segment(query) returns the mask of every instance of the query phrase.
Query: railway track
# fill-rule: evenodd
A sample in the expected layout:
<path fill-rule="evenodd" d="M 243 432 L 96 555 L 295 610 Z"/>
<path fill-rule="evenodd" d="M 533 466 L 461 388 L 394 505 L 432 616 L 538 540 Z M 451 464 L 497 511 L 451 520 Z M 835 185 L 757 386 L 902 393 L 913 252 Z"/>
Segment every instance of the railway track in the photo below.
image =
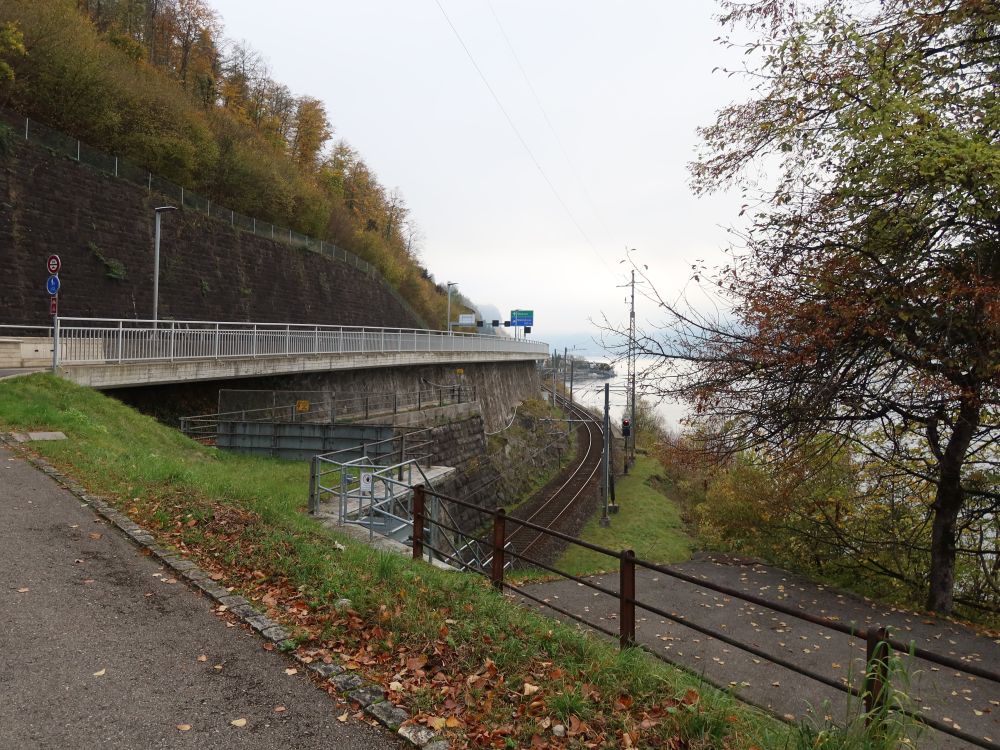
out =
<path fill-rule="evenodd" d="M 583 420 L 577 423 L 578 439 L 577 466 L 568 476 L 560 477 L 556 484 L 542 489 L 542 503 L 533 503 L 523 516 L 517 513 L 513 516 L 546 528 L 550 528 L 567 533 L 574 533 L 575 529 L 560 528 L 560 525 L 578 517 L 581 503 L 585 503 L 599 478 L 603 445 L 603 435 L 601 426 L 597 419 L 583 408 L 563 397 L 557 395 L 557 402 L 572 419 Z M 547 561 L 562 544 L 556 539 L 511 522 L 512 531 L 507 535 L 507 540 L 518 554 L 536 560 Z"/>

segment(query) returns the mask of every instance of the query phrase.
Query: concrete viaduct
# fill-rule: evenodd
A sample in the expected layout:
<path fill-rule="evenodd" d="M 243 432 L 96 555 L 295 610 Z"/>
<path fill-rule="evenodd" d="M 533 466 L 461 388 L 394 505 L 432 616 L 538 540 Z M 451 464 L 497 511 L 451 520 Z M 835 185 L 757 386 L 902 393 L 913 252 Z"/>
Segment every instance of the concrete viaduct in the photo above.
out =
<path fill-rule="evenodd" d="M 0 337 L 0 367 L 53 366 L 58 375 L 84 386 L 111 391 L 154 388 L 162 394 L 203 384 L 206 388 L 236 380 L 247 384 L 288 383 L 289 387 L 359 391 L 416 390 L 421 380 L 452 379 L 460 367 L 465 381 L 478 387 L 487 425 L 505 419 L 510 407 L 538 388 L 534 364 L 547 356 L 547 343 L 499 336 L 416 329 L 240 322 L 109 319 L 59 317 L 54 328 L 18 331 L 35 335 Z"/>

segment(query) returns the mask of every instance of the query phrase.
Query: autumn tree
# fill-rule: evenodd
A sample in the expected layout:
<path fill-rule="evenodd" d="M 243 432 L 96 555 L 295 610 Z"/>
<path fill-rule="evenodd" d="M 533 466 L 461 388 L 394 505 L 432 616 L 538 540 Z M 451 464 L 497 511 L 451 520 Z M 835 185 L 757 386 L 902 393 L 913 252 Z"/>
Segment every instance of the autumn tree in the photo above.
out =
<path fill-rule="evenodd" d="M 402 290 L 409 302 L 434 325 L 443 325 L 445 298 L 417 260 L 415 227 L 400 194 L 386 190 L 358 154 L 346 144 L 329 145 L 332 130 L 323 101 L 297 94 L 273 78 L 266 60 L 246 42 L 224 40 L 221 19 L 205 0 L 0 0 L 0 103 L 83 140 L 90 146 L 114 152 L 233 210 L 332 242 L 372 263 Z"/>
<path fill-rule="evenodd" d="M 959 549 L 962 533 L 995 519 L 1000 507 L 997 467 L 1000 432 L 1000 204 L 1000 5 L 984 0 L 884 0 L 876 5 L 838 0 L 797 2 L 724 2 L 724 22 L 751 30 L 745 73 L 753 85 L 749 100 L 726 107 L 702 133 L 704 149 L 691 169 L 697 193 L 735 186 L 743 191 L 747 219 L 725 268 L 697 273 L 716 306 L 656 300 L 666 315 L 662 329 L 642 332 L 641 351 L 659 358 L 654 389 L 689 400 L 697 412 L 725 426 L 724 438 L 731 452 L 756 446 L 763 455 L 778 456 L 817 441 L 834 441 L 882 469 L 868 477 L 861 492 L 878 492 L 880 483 L 907 477 L 928 487 L 929 561 L 925 582 L 929 610 L 952 611 L 956 553 L 983 554 L 982 549 Z"/>
<path fill-rule="evenodd" d="M 314 172 L 318 165 L 323 148 L 332 135 L 332 131 L 323 102 L 313 97 L 303 96 L 296 101 L 293 122 L 289 135 L 291 156 L 296 163 L 310 172 Z"/>
<path fill-rule="evenodd" d="M 22 56 L 26 53 L 23 36 L 16 23 L 8 22 L 0 25 L 0 83 L 13 80 L 15 76 L 14 71 L 10 64 L 4 61 L 4 57 L 17 57 Z"/>

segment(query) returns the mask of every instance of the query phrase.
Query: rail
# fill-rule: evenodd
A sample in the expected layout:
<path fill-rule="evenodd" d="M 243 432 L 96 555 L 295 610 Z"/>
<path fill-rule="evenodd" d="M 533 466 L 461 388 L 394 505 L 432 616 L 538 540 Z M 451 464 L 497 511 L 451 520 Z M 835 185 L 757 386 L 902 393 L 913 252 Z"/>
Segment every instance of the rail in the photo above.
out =
<path fill-rule="evenodd" d="M 612 637 L 617 636 L 621 649 L 638 647 L 686 671 L 690 668 L 636 642 L 636 609 L 642 610 L 679 624 L 831 688 L 863 700 L 866 714 L 873 719 L 881 712 L 894 711 L 940 732 L 988 750 L 1000 747 L 989 739 L 976 736 L 955 726 L 890 703 L 888 662 L 891 650 L 1000 685 L 1000 672 L 969 663 L 961 659 L 937 653 L 891 637 L 886 628 L 875 625 L 865 628 L 810 614 L 781 603 L 708 581 L 659 564 L 637 558 L 632 550 L 615 551 L 528 521 L 511 517 L 502 509 L 492 510 L 419 486 L 413 493 L 412 557 L 421 560 L 429 537 L 428 528 L 441 525 L 428 510 L 428 500 L 472 509 L 493 517 L 491 540 L 474 538 L 489 551 L 487 568 L 465 568 L 487 576 L 498 591 L 506 589 Z M 844 683 L 740 640 L 724 632 L 707 627 L 637 599 L 636 568 L 642 568 L 813 624 L 866 642 L 865 673 L 860 687 Z M 510 557 L 614 598 L 619 602 L 618 633 L 587 620 L 578 614 L 535 596 L 504 579 Z M 511 549 L 509 541 L 508 523 L 605 555 L 619 562 L 619 591 L 556 568 Z M 710 682 L 703 674 L 696 675 Z"/>
<path fill-rule="evenodd" d="M 248 358 L 426 352 L 465 353 L 488 352 L 539 355 L 547 353 L 548 345 L 542 342 L 498 336 L 419 329 L 239 322 L 177 321 L 60 317 L 55 320 L 54 334 L 58 365 Z"/>
<path fill-rule="evenodd" d="M 566 398 L 553 391 L 556 400 L 570 415 L 579 419 L 579 433 L 586 438 L 586 443 L 581 445 L 581 456 L 579 462 L 562 483 L 551 492 L 548 498 L 529 515 L 526 520 L 545 528 L 550 528 L 558 524 L 563 517 L 576 506 L 578 500 L 592 485 L 601 467 L 601 453 L 603 449 L 603 427 L 589 412 Z M 506 537 L 523 554 L 544 549 L 547 538 L 541 533 L 532 534 L 527 527 L 522 526 Z M 531 541 L 524 542 L 522 537 L 528 537 Z"/>
<path fill-rule="evenodd" d="M 22 332 L 26 332 L 28 336 L 52 338 L 53 326 L 23 325 L 14 325 L 2 324 L 0 327 L 0 337 L 23 335 Z"/>

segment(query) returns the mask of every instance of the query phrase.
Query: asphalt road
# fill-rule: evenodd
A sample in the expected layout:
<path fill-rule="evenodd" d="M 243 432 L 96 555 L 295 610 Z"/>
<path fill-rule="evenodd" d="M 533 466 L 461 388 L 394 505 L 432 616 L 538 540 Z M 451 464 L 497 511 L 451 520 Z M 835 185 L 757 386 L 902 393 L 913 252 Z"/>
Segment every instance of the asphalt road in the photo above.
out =
<path fill-rule="evenodd" d="M 856 683 L 864 668 L 864 641 L 654 572 L 637 569 L 636 599 L 757 648 L 836 680 L 850 679 Z M 771 566 L 706 559 L 673 566 L 686 573 L 818 615 L 837 617 L 843 623 L 892 625 L 893 636 L 934 652 L 966 660 L 1000 673 L 1000 641 L 981 636 L 966 627 L 875 603 L 810 582 Z M 739 696 L 777 713 L 798 719 L 809 715 L 844 719 L 847 700 L 841 692 L 662 617 L 637 609 L 637 639 L 648 647 L 734 691 Z M 917 710 L 1000 747 L 1000 684 L 906 657 L 913 679 L 907 690 Z M 529 592 L 602 627 L 618 632 L 618 600 L 571 581 L 560 581 L 524 587 Z M 929 748 L 969 748 L 973 745 L 930 731 L 917 745 Z M 606 588 L 618 591 L 618 574 L 591 578 Z"/>
<path fill-rule="evenodd" d="M 298 665 L 280 655 L 262 650 L 263 641 L 239 625 L 232 627 L 210 610 L 210 601 L 171 577 L 169 571 L 146 556 L 64 489 L 7 450 L 0 452 L 0 748 L 357 748 L 361 750 L 412 747 L 391 731 L 349 718 L 344 724 L 336 717 L 347 710 L 310 682 L 300 665 L 295 675 L 285 673 Z M 229 722 L 245 718 L 242 728 Z"/>

